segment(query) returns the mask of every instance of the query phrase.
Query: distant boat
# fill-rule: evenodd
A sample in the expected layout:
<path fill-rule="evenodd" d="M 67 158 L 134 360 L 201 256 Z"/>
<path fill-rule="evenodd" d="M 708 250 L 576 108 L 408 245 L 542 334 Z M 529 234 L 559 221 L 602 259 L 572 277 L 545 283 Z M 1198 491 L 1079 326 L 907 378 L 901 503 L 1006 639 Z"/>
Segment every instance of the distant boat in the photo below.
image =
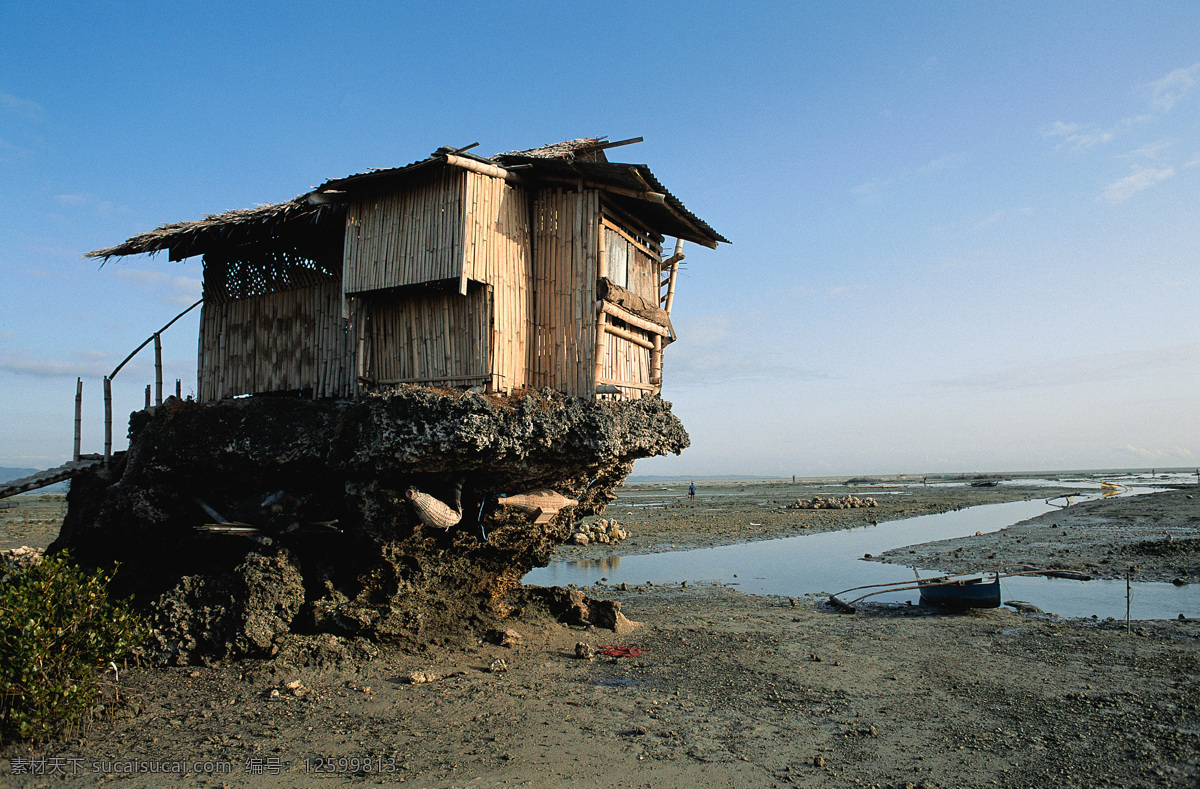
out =
<path fill-rule="evenodd" d="M 970 483 L 970 487 L 995 487 L 1000 484 L 1000 480 L 977 480 Z"/>
<path fill-rule="evenodd" d="M 920 600 L 922 604 L 956 609 L 979 608 L 998 608 L 1001 604 L 999 574 L 990 581 L 984 578 L 964 579 L 952 581 L 940 581 L 933 583 L 919 582 Z"/>

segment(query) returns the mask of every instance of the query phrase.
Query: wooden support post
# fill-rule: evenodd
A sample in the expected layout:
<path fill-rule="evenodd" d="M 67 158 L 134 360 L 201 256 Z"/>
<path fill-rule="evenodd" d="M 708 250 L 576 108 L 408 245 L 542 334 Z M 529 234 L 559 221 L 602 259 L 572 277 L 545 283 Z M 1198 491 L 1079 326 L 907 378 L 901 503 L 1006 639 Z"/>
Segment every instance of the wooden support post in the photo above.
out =
<path fill-rule="evenodd" d="M 147 383 L 145 391 L 145 409 L 149 409 L 151 406 L 151 385 Z"/>
<path fill-rule="evenodd" d="M 73 459 L 76 462 L 80 460 L 81 450 L 82 397 L 82 379 L 77 377 L 77 388 L 75 402 L 75 417 L 74 436 Z"/>
<path fill-rule="evenodd" d="M 175 398 L 182 400 L 181 393 L 181 379 L 176 379 L 175 386 Z"/>
<path fill-rule="evenodd" d="M 161 334 L 155 332 L 154 337 L 155 365 L 155 405 L 161 405 L 163 400 L 162 354 L 161 338 Z"/>
<path fill-rule="evenodd" d="M 111 459 L 112 437 L 112 404 L 111 377 L 105 376 L 103 380 L 105 417 L 104 418 L 104 458 L 105 466 L 109 465 Z"/>

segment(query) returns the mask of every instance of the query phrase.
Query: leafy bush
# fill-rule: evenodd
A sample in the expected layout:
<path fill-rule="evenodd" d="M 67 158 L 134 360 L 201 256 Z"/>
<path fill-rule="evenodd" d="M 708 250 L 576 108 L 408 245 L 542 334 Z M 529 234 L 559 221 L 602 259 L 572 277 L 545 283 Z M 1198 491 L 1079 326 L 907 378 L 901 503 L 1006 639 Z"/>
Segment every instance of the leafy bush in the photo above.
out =
<path fill-rule="evenodd" d="M 67 554 L 46 557 L 35 567 L 17 572 L 0 581 L 0 733 L 25 739 L 42 739 L 78 722 L 99 696 L 97 670 L 120 658 L 149 635 L 147 626 L 125 602 L 108 600 L 107 585 L 111 578 L 100 571 L 90 575 L 73 563 Z"/>

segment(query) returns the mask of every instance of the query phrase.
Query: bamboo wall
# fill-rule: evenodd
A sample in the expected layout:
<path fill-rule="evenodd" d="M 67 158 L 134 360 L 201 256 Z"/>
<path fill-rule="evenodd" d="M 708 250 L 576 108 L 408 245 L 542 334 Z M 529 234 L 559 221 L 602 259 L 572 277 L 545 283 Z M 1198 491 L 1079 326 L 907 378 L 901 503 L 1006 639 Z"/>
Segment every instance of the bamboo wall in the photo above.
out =
<path fill-rule="evenodd" d="M 507 391 L 527 384 L 530 353 L 529 324 L 532 300 L 528 205 L 524 190 L 508 185 L 503 178 L 447 166 L 440 179 L 405 191 L 355 203 L 349 212 L 344 277 L 346 292 L 362 295 L 367 305 L 366 320 L 360 325 L 363 353 L 362 375 L 380 381 L 430 382 L 487 377 L 491 391 Z M 437 283 L 438 290 L 415 291 L 410 285 Z"/>
<path fill-rule="evenodd" d="M 493 378 L 488 364 L 493 304 L 491 289 L 483 285 L 473 285 L 466 296 L 453 292 L 437 292 L 397 294 L 363 298 L 359 321 L 363 335 L 363 375 L 379 384 L 415 383 L 436 384 L 492 384 Z"/>
<path fill-rule="evenodd" d="M 560 189 L 538 193 L 532 216 L 534 296 L 532 384 L 536 388 L 548 387 L 572 396 L 592 397 L 595 389 L 594 365 L 596 344 L 598 253 L 602 239 L 599 222 L 599 195 L 594 189 L 568 193 Z"/>
<path fill-rule="evenodd" d="M 348 207 L 344 251 L 343 285 L 345 293 L 352 294 L 450 279 L 461 279 L 463 275 L 464 209 L 468 176 L 474 174 L 455 167 L 445 167 L 435 180 L 353 202 Z"/>
<path fill-rule="evenodd" d="M 603 233 L 607 255 L 607 274 L 610 279 L 653 304 L 659 304 L 659 256 L 654 254 L 630 235 L 606 218 L 603 222 Z"/>
<path fill-rule="evenodd" d="M 205 402 L 245 394 L 312 389 L 315 397 L 345 396 L 353 390 L 354 346 L 342 318 L 341 289 L 337 280 L 318 285 L 224 302 L 204 302 L 201 315 L 198 370 L 199 400 Z"/>
<path fill-rule="evenodd" d="M 490 371 L 494 378 L 493 390 L 505 391 L 526 386 L 530 378 L 530 360 L 532 356 L 531 319 L 533 300 L 533 269 L 530 250 L 529 207 L 526 190 L 508 185 L 504 179 L 468 171 L 466 180 L 465 203 L 468 210 L 466 225 L 464 278 L 491 286 Z"/>
<path fill-rule="evenodd" d="M 636 341 L 617 336 L 605 331 L 602 352 L 602 363 L 599 383 L 609 383 L 620 388 L 625 399 L 634 399 L 656 393 L 660 388 L 652 383 L 651 358 L 651 349 Z M 635 328 L 628 327 L 629 332 L 641 339 L 646 335 Z M 650 340 L 643 340 L 646 344 L 650 344 Z"/>

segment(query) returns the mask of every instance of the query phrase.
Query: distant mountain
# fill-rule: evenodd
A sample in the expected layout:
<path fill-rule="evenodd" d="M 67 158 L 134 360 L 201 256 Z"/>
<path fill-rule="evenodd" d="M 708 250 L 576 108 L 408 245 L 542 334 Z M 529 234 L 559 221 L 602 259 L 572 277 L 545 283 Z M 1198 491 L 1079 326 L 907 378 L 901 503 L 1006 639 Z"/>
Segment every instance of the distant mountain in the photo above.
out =
<path fill-rule="evenodd" d="M 4 483 L 29 476 L 35 473 L 41 469 L 31 468 L 0 467 L 0 483 Z"/>
<path fill-rule="evenodd" d="M 43 469 L 30 468 L 0 467 L 0 485 L 15 480 L 30 476 Z M 64 493 L 68 491 L 69 487 L 69 481 L 63 481 L 38 489 L 37 492 L 50 493 Z"/>

